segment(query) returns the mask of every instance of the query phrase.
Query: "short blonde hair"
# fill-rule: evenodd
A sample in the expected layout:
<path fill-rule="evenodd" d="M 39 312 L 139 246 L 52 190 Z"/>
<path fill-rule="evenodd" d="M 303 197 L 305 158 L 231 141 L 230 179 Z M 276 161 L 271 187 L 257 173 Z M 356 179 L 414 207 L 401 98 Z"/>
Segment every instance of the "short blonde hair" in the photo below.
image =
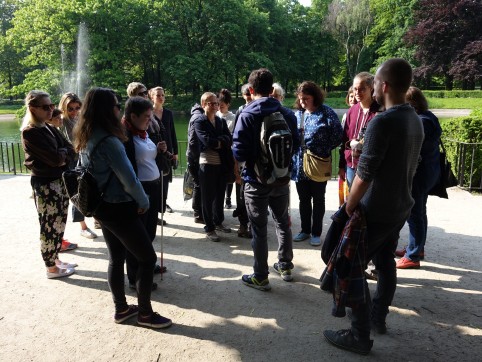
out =
<path fill-rule="evenodd" d="M 133 82 L 129 84 L 127 88 L 127 94 L 130 98 L 131 97 L 137 96 L 140 89 L 145 88 L 147 91 L 147 87 L 143 84 L 139 82 Z"/>
<path fill-rule="evenodd" d="M 279 96 L 279 100 L 283 101 L 285 96 L 285 92 L 281 85 L 278 83 L 273 83 L 273 90 L 272 95 L 273 97 L 278 99 Z"/>
<path fill-rule="evenodd" d="M 201 106 L 204 107 L 206 103 L 206 100 L 212 97 L 217 98 L 216 94 L 215 94 L 211 92 L 206 92 L 202 94 L 201 99 Z"/>

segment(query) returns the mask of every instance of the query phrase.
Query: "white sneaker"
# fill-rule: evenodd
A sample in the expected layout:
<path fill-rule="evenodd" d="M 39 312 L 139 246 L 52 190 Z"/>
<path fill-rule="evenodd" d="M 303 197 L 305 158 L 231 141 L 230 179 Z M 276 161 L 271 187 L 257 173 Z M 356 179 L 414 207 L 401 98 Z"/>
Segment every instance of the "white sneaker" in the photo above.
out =
<path fill-rule="evenodd" d="M 80 235 L 84 237 L 89 239 L 93 239 L 97 238 L 97 234 L 92 231 L 88 228 L 85 229 L 80 231 Z"/>

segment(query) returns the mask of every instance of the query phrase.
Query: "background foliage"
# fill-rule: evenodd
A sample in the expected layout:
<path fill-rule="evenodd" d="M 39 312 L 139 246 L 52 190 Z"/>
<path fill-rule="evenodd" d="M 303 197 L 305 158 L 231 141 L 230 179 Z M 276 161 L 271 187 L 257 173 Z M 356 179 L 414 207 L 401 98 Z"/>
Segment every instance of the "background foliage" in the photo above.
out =
<path fill-rule="evenodd" d="M 78 28 L 83 22 L 89 34 L 89 56 L 85 65 L 90 73 L 90 85 L 110 86 L 124 96 L 126 85 L 134 80 L 141 81 L 148 86 L 163 85 L 172 96 L 185 95 L 191 104 L 204 91 L 226 87 L 237 93 L 252 69 L 264 66 L 270 68 L 279 82 L 290 92 L 303 80 L 313 80 L 328 90 L 346 90 L 355 74 L 364 70 L 374 71 L 379 64 L 388 58 L 398 56 L 409 60 L 416 69 L 416 83 L 423 88 L 480 88 L 482 80 L 482 7 L 480 0 L 312 0 L 312 7 L 304 7 L 295 0 L 5 0 L 0 0 L 0 98 L 22 98 L 29 89 L 43 89 L 54 95 L 67 91 L 65 77 L 75 70 Z"/>

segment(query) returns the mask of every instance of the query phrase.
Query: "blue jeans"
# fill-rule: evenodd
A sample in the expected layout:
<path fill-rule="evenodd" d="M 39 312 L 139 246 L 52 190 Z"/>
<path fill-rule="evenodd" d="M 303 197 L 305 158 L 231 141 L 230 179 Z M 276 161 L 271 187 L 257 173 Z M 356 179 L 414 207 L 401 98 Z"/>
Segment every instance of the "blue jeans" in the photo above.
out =
<path fill-rule="evenodd" d="M 351 188 L 351 186 L 355 177 L 356 173 L 356 169 L 347 166 L 346 169 L 346 177 L 347 183 L 349 188 Z"/>
<path fill-rule="evenodd" d="M 437 181 L 439 177 L 439 174 L 435 172 L 428 172 L 420 173 L 417 169 L 417 173 L 414 178 L 412 188 L 412 196 L 415 202 L 408 219 L 409 231 L 409 243 L 406 252 L 405 257 L 415 262 L 420 261 L 420 255 L 424 250 L 424 246 L 426 241 L 428 224 L 426 206 L 428 197 L 428 193 Z"/>
<path fill-rule="evenodd" d="M 253 237 L 251 243 L 254 254 L 254 273 L 257 279 L 260 280 L 266 279 L 269 273 L 268 266 L 268 242 L 267 238 L 268 206 L 269 206 L 275 222 L 276 232 L 278 243 L 278 259 L 282 269 L 292 269 L 293 265 L 292 234 L 289 221 L 289 185 L 273 188 L 260 184 L 248 183 L 244 185 L 244 195 L 248 217 L 251 224 Z"/>

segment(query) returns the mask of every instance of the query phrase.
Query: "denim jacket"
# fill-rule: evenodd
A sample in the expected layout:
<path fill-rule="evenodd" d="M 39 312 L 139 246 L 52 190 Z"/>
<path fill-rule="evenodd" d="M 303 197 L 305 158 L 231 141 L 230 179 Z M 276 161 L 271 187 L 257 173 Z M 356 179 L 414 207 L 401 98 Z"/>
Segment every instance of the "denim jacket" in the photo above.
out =
<path fill-rule="evenodd" d="M 104 195 L 104 200 L 111 203 L 116 203 L 127 202 L 133 200 L 137 202 L 139 208 L 147 209 L 149 206 L 148 198 L 144 191 L 142 186 L 135 174 L 131 163 L 127 157 L 124 146 L 120 140 L 114 136 L 104 139 L 97 149 L 94 155 L 90 155 L 96 144 L 104 137 L 110 135 L 105 131 L 96 127 L 87 143 L 86 149 L 80 152 L 80 157 L 82 164 L 87 166 L 92 162 L 91 172 L 97 181 L 99 189 L 103 190 L 112 171 L 114 173 L 110 180 Z"/>

